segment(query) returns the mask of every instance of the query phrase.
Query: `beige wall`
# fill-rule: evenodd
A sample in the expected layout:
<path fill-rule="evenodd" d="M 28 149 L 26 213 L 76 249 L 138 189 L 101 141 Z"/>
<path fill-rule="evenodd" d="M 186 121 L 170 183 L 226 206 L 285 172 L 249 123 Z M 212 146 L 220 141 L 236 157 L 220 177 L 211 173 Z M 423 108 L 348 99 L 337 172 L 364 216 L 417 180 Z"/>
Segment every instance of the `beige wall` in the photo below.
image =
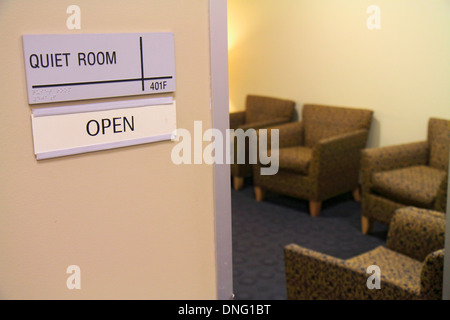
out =
<path fill-rule="evenodd" d="M 66 9 L 73 1 L 28 0 L 0 2 L 0 59 L 1 63 L 0 84 L 2 114 L 0 118 L 0 299 L 7 299 L 205 299 L 213 299 L 217 296 L 214 217 L 213 182 L 213 167 L 205 165 L 173 166 L 170 156 L 174 142 L 169 141 L 40 161 L 36 161 L 33 152 L 30 115 L 31 111 L 27 98 L 21 34 L 147 32 L 170 31 L 175 33 L 177 92 L 173 95 L 177 101 L 177 126 L 193 131 L 194 120 L 202 120 L 204 130 L 211 126 L 208 0 L 141 0 L 126 1 L 116 0 L 100 1 L 78 0 L 74 2 L 81 7 L 81 30 L 67 30 L 66 25 Z M 66 286 L 66 268 L 73 263 L 81 268 L 81 290 L 69 290 Z M 45 104 L 46 107 L 60 104 Z"/>
<path fill-rule="evenodd" d="M 425 139 L 428 117 L 441 117 L 450 119 L 450 2 L 446 0 L 376 0 L 294 0 L 228 0 L 229 48 L 230 110 L 242 110 L 246 94 L 258 94 L 282 97 L 295 100 L 300 112 L 304 103 L 318 103 L 367 108 L 375 111 L 369 146 L 381 146 Z M 369 30 L 365 24 L 370 15 L 365 10 L 373 3 L 381 8 L 381 30 Z"/>

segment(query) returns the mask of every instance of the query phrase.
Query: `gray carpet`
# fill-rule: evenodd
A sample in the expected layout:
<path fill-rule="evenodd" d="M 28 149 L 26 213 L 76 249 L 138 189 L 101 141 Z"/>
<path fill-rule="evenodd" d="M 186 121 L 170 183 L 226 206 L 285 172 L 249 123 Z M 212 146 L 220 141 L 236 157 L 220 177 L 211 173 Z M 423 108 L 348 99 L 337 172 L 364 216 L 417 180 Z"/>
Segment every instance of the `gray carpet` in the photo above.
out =
<path fill-rule="evenodd" d="M 363 235 L 360 230 L 361 205 L 353 200 L 351 194 L 345 194 L 329 200 L 323 203 L 321 215 L 315 218 L 309 217 L 307 201 L 300 200 L 269 193 L 265 201 L 261 202 L 255 202 L 252 184 L 247 182 L 246 187 L 239 191 L 232 190 L 232 225 L 233 247 L 233 285 L 236 300 L 286 300 L 286 294 L 283 254 L 283 247 L 290 243 L 295 243 L 308 248 L 340 258 L 346 259 L 367 251 L 384 244 L 387 232 L 387 226 L 375 224 L 373 233 L 369 235 Z"/>

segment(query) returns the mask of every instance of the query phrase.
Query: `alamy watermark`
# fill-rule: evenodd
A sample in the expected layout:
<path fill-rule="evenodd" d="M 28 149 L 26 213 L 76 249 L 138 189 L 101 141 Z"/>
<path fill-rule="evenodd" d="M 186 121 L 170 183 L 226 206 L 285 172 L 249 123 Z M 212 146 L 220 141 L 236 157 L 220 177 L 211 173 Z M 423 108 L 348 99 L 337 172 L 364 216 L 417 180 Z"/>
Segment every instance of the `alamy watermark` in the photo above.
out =
<path fill-rule="evenodd" d="M 375 265 L 371 265 L 367 268 L 366 273 L 371 274 L 368 278 L 366 284 L 369 290 L 370 289 L 381 289 L 381 271 L 379 266 Z"/>
<path fill-rule="evenodd" d="M 262 165 L 260 171 L 261 175 L 273 175 L 277 173 L 279 168 L 279 129 L 270 129 L 270 151 L 268 143 L 268 129 L 248 129 L 244 131 L 243 129 L 227 129 L 224 135 L 219 129 L 210 128 L 203 132 L 202 121 L 194 121 L 194 133 L 192 138 L 191 132 L 186 129 L 181 128 L 176 130 L 175 136 L 174 140 L 179 142 L 173 147 L 171 154 L 171 159 L 174 164 L 235 164 L 233 163 L 242 164 L 246 163 L 251 164 L 259 163 Z M 210 143 L 204 147 L 205 141 Z"/>
<path fill-rule="evenodd" d="M 69 5 L 67 8 L 66 13 L 71 15 L 67 18 L 66 23 L 66 25 L 69 30 L 80 29 L 81 29 L 81 10 L 79 6 L 77 5 Z"/>
<path fill-rule="evenodd" d="M 381 28 L 381 10 L 379 6 L 377 5 L 371 5 L 366 9 L 366 13 L 371 15 L 367 18 L 366 23 L 366 25 L 369 30 L 380 30 Z"/>
<path fill-rule="evenodd" d="M 66 270 L 66 273 L 71 275 L 67 278 L 66 283 L 66 285 L 69 290 L 77 289 L 80 290 L 81 288 L 81 270 L 79 266 L 77 265 L 69 265 Z"/>

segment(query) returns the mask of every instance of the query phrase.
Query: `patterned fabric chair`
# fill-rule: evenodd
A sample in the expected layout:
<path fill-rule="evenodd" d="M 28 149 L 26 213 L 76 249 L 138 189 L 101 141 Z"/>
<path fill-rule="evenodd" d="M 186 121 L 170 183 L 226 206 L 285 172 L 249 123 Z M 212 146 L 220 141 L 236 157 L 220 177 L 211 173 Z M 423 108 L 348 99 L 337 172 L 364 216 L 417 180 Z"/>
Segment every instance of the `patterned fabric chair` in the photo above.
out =
<path fill-rule="evenodd" d="M 407 206 L 413 206 L 445 212 L 447 194 L 450 136 L 450 120 L 431 118 L 428 124 L 428 139 L 425 141 L 363 150 L 361 167 L 362 173 L 362 232 L 366 234 L 371 232 L 374 220 L 384 224 L 389 223 L 395 209 Z"/>
<path fill-rule="evenodd" d="M 338 300 L 350 299 L 357 300 L 366 299 L 405 300 L 428 299 L 433 300 L 442 299 L 445 223 L 445 217 L 443 213 L 412 207 L 405 207 L 397 210 L 391 222 L 387 238 L 386 246 L 380 246 L 370 251 L 346 260 L 340 259 L 292 244 L 284 248 L 287 291 L 288 299 L 295 300 L 317 299 Z M 368 283 L 373 284 L 373 271 L 368 272 L 368 266 L 378 266 L 380 271 L 379 280 L 380 287 L 369 289 Z"/>
<path fill-rule="evenodd" d="M 274 175 L 261 175 L 261 163 L 256 164 L 253 168 L 254 172 L 253 176 L 256 200 L 263 201 L 265 194 L 265 190 L 302 199 L 308 200 L 311 216 L 319 216 L 321 209 L 322 201 L 343 193 L 354 191 L 355 200 L 359 200 L 359 184 L 360 152 L 366 145 L 373 115 L 373 111 L 369 110 L 317 105 L 304 105 L 302 113 L 302 121 L 268 128 L 269 129 L 279 129 L 279 171 Z M 270 134 L 267 139 L 270 143 Z"/>
<path fill-rule="evenodd" d="M 230 113 L 230 129 L 241 129 L 245 131 L 248 129 L 255 129 L 264 128 L 270 126 L 289 122 L 293 120 L 295 108 L 295 101 L 271 97 L 252 95 L 246 96 L 246 104 L 245 111 Z M 234 187 L 237 190 L 242 188 L 244 184 L 244 179 L 252 175 L 251 164 L 248 157 L 249 151 L 247 141 L 245 145 L 245 150 L 239 150 L 239 152 L 245 152 L 246 158 L 244 164 L 238 164 L 237 158 L 238 154 L 238 145 L 235 140 L 234 147 L 234 154 L 235 158 L 230 168 Z"/>

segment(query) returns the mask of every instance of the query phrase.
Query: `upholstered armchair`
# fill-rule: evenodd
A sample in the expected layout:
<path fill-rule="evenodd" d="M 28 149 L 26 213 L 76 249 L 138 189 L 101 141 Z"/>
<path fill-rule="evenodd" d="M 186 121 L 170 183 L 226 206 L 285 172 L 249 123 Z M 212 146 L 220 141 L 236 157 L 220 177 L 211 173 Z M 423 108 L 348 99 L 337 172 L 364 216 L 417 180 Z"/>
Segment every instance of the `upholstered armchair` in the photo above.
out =
<path fill-rule="evenodd" d="M 323 201 L 343 193 L 352 191 L 356 200 L 360 200 L 359 187 L 360 153 L 366 145 L 373 115 L 371 110 L 318 105 L 304 105 L 301 121 L 268 128 L 268 133 L 267 141 L 271 142 L 270 129 L 279 129 L 279 171 L 274 175 L 264 175 L 260 173 L 263 166 L 259 161 L 253 168 L 254 172 L 253 176 L 255 196 L 257 201 L 263 201 L 267 190 L 268 191 L 310 201 L 309 202 L 310 215 L 314 217 L 320 214 Z M 271 144 L 268 153 L 273 146 Z"/>
<path fill-rule="evenodd" d="M 247 95 L 246 102 L 245 111 L 236 112 L 230 113 L 230 129 L 241 129 L 245 131 L 248 129 L 255 129 L 255 130 L 273 125 L 285 123 L 292 121 L 294 116 L 295 106 L 295 102 L 290 100 L 256 95 Z M 249 153 L 249 143 L 245 141 L 245 150 L 237 150 L 238 146 L 235 140 L 234 147 L 234 160 L 230 167 L 234 189 L 239 190 L 244 186 L 244 178 L 252 176 L 252 165 L 249 161 L 248 155 Z M 239 164 L 237 160 L 238 152 L 245 154 L 245 163 Z"/>
<path fill-rule="evenodd" d="M 397 210 L 391 221 L 385 246 L 380 246 L 370 251 L 349 259 L 344 260 L 301 247 L 295 244 L 287 245 L 284 250 L 285 258 L 285 268 L 288 299 L 295 300 L 317 299 L 338 300 L 345 300 L 378 299 L 391 300 L 442 299 L 445 223 L 445 217 L 443 213 L 412 207 L 405 207 Z M 379 266 L 379 289 L 375 288 L 369 289 L 368 283 L 377 285 L 373 272 L 368 266 Z"/>
<path fill-rule="evenodd" d="M 361 222 L 362 232 L 366 234 L 371 232 L 374 220 L 387 225 L 396 209 L 406 206 L 413 206 L 445 212 L 447 197 L 450 133 L 450 120 L 431 118 L 428 123 L 428 134 L 427 141 L 423 141 L 398 145 L 366 149 L 362 153 L 361 173 L 362 179 L 362 218 Z"/>

